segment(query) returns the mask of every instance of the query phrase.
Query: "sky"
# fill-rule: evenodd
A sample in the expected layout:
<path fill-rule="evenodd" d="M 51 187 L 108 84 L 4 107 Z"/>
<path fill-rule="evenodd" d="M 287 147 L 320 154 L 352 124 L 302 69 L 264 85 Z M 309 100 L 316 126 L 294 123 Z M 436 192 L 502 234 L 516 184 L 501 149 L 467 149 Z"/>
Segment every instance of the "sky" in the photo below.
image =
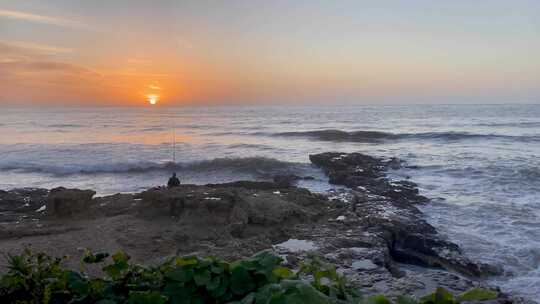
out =
<path fill-rule="evenodd" d="M 421 0 L 397 1 L 361 1 L 275 0 L 227 1 L 51 0 L 0 0 L 0 105 L 147 105 L 151 102 L 163 105 L 292 104 L 496 103 L 540 103 L 540 0 L 435 1 Z"/>

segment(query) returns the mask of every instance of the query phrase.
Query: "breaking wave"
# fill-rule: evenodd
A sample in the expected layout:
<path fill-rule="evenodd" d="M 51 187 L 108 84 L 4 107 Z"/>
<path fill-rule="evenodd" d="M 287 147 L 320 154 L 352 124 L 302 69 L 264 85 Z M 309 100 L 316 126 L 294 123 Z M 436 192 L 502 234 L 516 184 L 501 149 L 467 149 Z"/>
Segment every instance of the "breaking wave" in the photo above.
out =
<path fill-rule="evenodd" d="M 276 159 L 263 157 L 247 157 L 243 158 L 218 158 L 210 160 L 180 163 L 166 162 L 159 163 L 155 162 L 120 163 L 93 165 L 65 165 L 61 166 L 25 163 L 0 166 L 0 171 L 14 171 L 18 172 L 50 174 L 59 176 L 81 174 L 120 174 L 131 173 L 142 174 L 156 171 L 175 170 L 180 172 L 185 171 L 216 171 L 225 170 L 253 174 L 260 176 L 269 176 L 273 174 L 301 170 L 309 165 L 307 164 L 281 161 Z"/>
<path fill-rule="evenodd" d="M 261 144 L 253 144 L 239 143 L 237 144 L 232 144 L 227 146 L 228 149 L 249 149 L 268 150 L 273 150 L 274 148 L 270 146 Z"/>
<path fill-rule="evenodd" d="M 272 135 L 286 137 L 307 137 L 325 141 L 342 141 L 365 142 L 370 142 L 383 140 L 388 139 L 394 139 L 398 138 L 397 135 L 390 133 L 375 131 L 359 131 L 349 132 L 338 130 L 317 130 L 319 131 L 289 132 L 276 133 Z"/>
<path fill-rule="evenodd" d="M 490 123 L 482 123 L 476 124 L 476 126 L 491 127 L 512 127 L 523 128 L 540 127 L 540 122 L 537 122 L 534 121 L 530 122 L 514 122 L 500 123 L 496 122 Z"/>
<path fill-rule="evenodd" d="M 47 125 L 47 127 L 52 128 L 81 128 L 85 126 L 78 124 L 50 124 L 52 125 Z"/>
<path fill-rule="evenodd" d="M 440 140 L 453 141 L 475 139 L 502 139 L 515 140 L 525 142 L 536 141 L 540 141 L 540 136 L 519 136 L 488 134 L 479 134 L 464 132 L 436 132 L 414 133 L 405 133 L 397 134 L 388 132 L 374 131 L 354 131 L 350 132 L 339 130 L 327 129 L 329 130 L 302 131 L 274 133 L 270 136 L 287 137 L 299 137 L 310 138 L 323 141 L 368 142 L 378 142 L 388 140 L 413 139 L 432 140 Z"/>

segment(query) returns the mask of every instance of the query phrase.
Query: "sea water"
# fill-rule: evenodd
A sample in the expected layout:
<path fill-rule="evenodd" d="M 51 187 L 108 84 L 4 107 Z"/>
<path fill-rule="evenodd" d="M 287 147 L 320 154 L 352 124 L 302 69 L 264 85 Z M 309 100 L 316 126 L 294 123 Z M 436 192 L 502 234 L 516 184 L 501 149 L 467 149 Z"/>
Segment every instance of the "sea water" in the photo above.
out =
<path fill-rule="evenodd" d="M 406 167 L 391 174 L 400 177 L 409 177 L 420 185 L 422 193 L 433 200 L 422 208 L 431 224 L 462 247 L 467 255 L 476 260 L 503 266 L 507 274 L 491 279 L 505 291 L 540 299 L 540 105 L 419 105 L 414 106 L 348 106 L 171 108 L 159 107 L 137 108 L 0 108 L 0 189 L 23 187 L 41 187 L 50 188 L 59 186 L 94 189 L 101 195 L 123 192 L 136 192 L 165 183 L 172 171 L 176 171 L 183 183 L 203 184 L 245 179 L 268 180 L 277 174 L 294 174 L 316 178 L 300 182 L 302 186 L 321 193 L 331 188 L 322 172 L 310 164 L 308 155 L 327 151 L 362 152 L 377 156 L 397 156 L 406 162 Z M 173 163 L 173 133 L 176 141 L 176 159 Z"/>

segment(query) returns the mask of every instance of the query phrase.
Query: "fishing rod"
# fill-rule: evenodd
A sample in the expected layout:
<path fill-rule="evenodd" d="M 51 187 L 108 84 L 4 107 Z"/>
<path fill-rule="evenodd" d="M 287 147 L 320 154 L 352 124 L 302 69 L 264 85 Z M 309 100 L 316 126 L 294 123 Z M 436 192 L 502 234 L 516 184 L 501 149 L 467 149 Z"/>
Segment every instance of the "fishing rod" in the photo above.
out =
<path fill-rule="evenodd" d="M 172 151 L 173 157 L 173 166 L 177 165 L 176 164 L 176 127 L 173 123 L 173 147 Z"/>
<path fill-rule="evenodd" d="M 173 161 L 171 166 L 172 170 L 172 175 L 167 184 L 168 188 L 176 187 L 180 186 L 180 180 L 177 178 L 175 170 L 176 168 L 176 126 L 177 125 L 173 124 L 172 129 L 172 161 Z"/>

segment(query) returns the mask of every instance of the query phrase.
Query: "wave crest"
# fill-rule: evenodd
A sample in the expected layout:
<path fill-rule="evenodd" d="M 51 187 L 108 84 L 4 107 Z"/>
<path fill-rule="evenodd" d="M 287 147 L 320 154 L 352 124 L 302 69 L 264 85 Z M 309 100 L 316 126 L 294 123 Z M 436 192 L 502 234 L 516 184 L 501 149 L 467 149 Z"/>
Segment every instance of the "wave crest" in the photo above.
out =
<path fill-rule="evenodd" d="M 343 141 L 366 142 L 370 142 L 396 138 L 395 134 L 383 132 L 375 131 L 360 131 L 348 132 L 340 130 L 330 129 L 325 130 L 289 132 L 276 133 L 275 136 L 290 137 L 307 137 L 314 138 L 319 140 L 328 141 Z"/>
<path fill-rule="evenodd" d="M 280 137 L 299 137 L 310 138 L 323 141 L 328 141 L 363 142 L 379 142 L 387 140 L 413 139 L 430 140 L 440 140 L 453 141 L 473 139 L 501 139 L 522 141 L 526 142 L 535 141 L 540 141 L 540 136 L 518 136 L 491 134 L 480 134 L 465 132 L 435 132 L 413 133 L 405 133 L 397 134 L 388 132 L 374 131 L 354 131 L 350 132 L 332 129 L 324 130 L 302 131 L 274 133 L 270 135 Z"/>
<path fill-rule="evenodd" d="M 158 171 L 168 171 L 173 170 L 181 172 L 184 171 L 214 171 L 225 170 L 269 176 L 275 173 L 292 171 L 296 169 L 300 169 L 307 164 L 281 161 L 276 159 L 263 157 L 247 157 L 243 158 L 218 158 L 210 160 L 180 163 L 174 163 L 170 162 L 160 163 L 154 162 L 120 163 L 93 165 L 50 165 L 26 163 L 22 164 L 13 164 L 0 167 L 0 171 L 13 171 L 29 173 L 35 173 L 50 174 L 60 176 L 65 175 L 90 174 L 117 174 L 136 173 L 140 174 Z"/>
<path fill-rule="evenodd" d="M 52 125 L 47 125 L 47 127 L 52 128 L 81 128 L 85 126 L 78 124 L 50 124 Z"/>

